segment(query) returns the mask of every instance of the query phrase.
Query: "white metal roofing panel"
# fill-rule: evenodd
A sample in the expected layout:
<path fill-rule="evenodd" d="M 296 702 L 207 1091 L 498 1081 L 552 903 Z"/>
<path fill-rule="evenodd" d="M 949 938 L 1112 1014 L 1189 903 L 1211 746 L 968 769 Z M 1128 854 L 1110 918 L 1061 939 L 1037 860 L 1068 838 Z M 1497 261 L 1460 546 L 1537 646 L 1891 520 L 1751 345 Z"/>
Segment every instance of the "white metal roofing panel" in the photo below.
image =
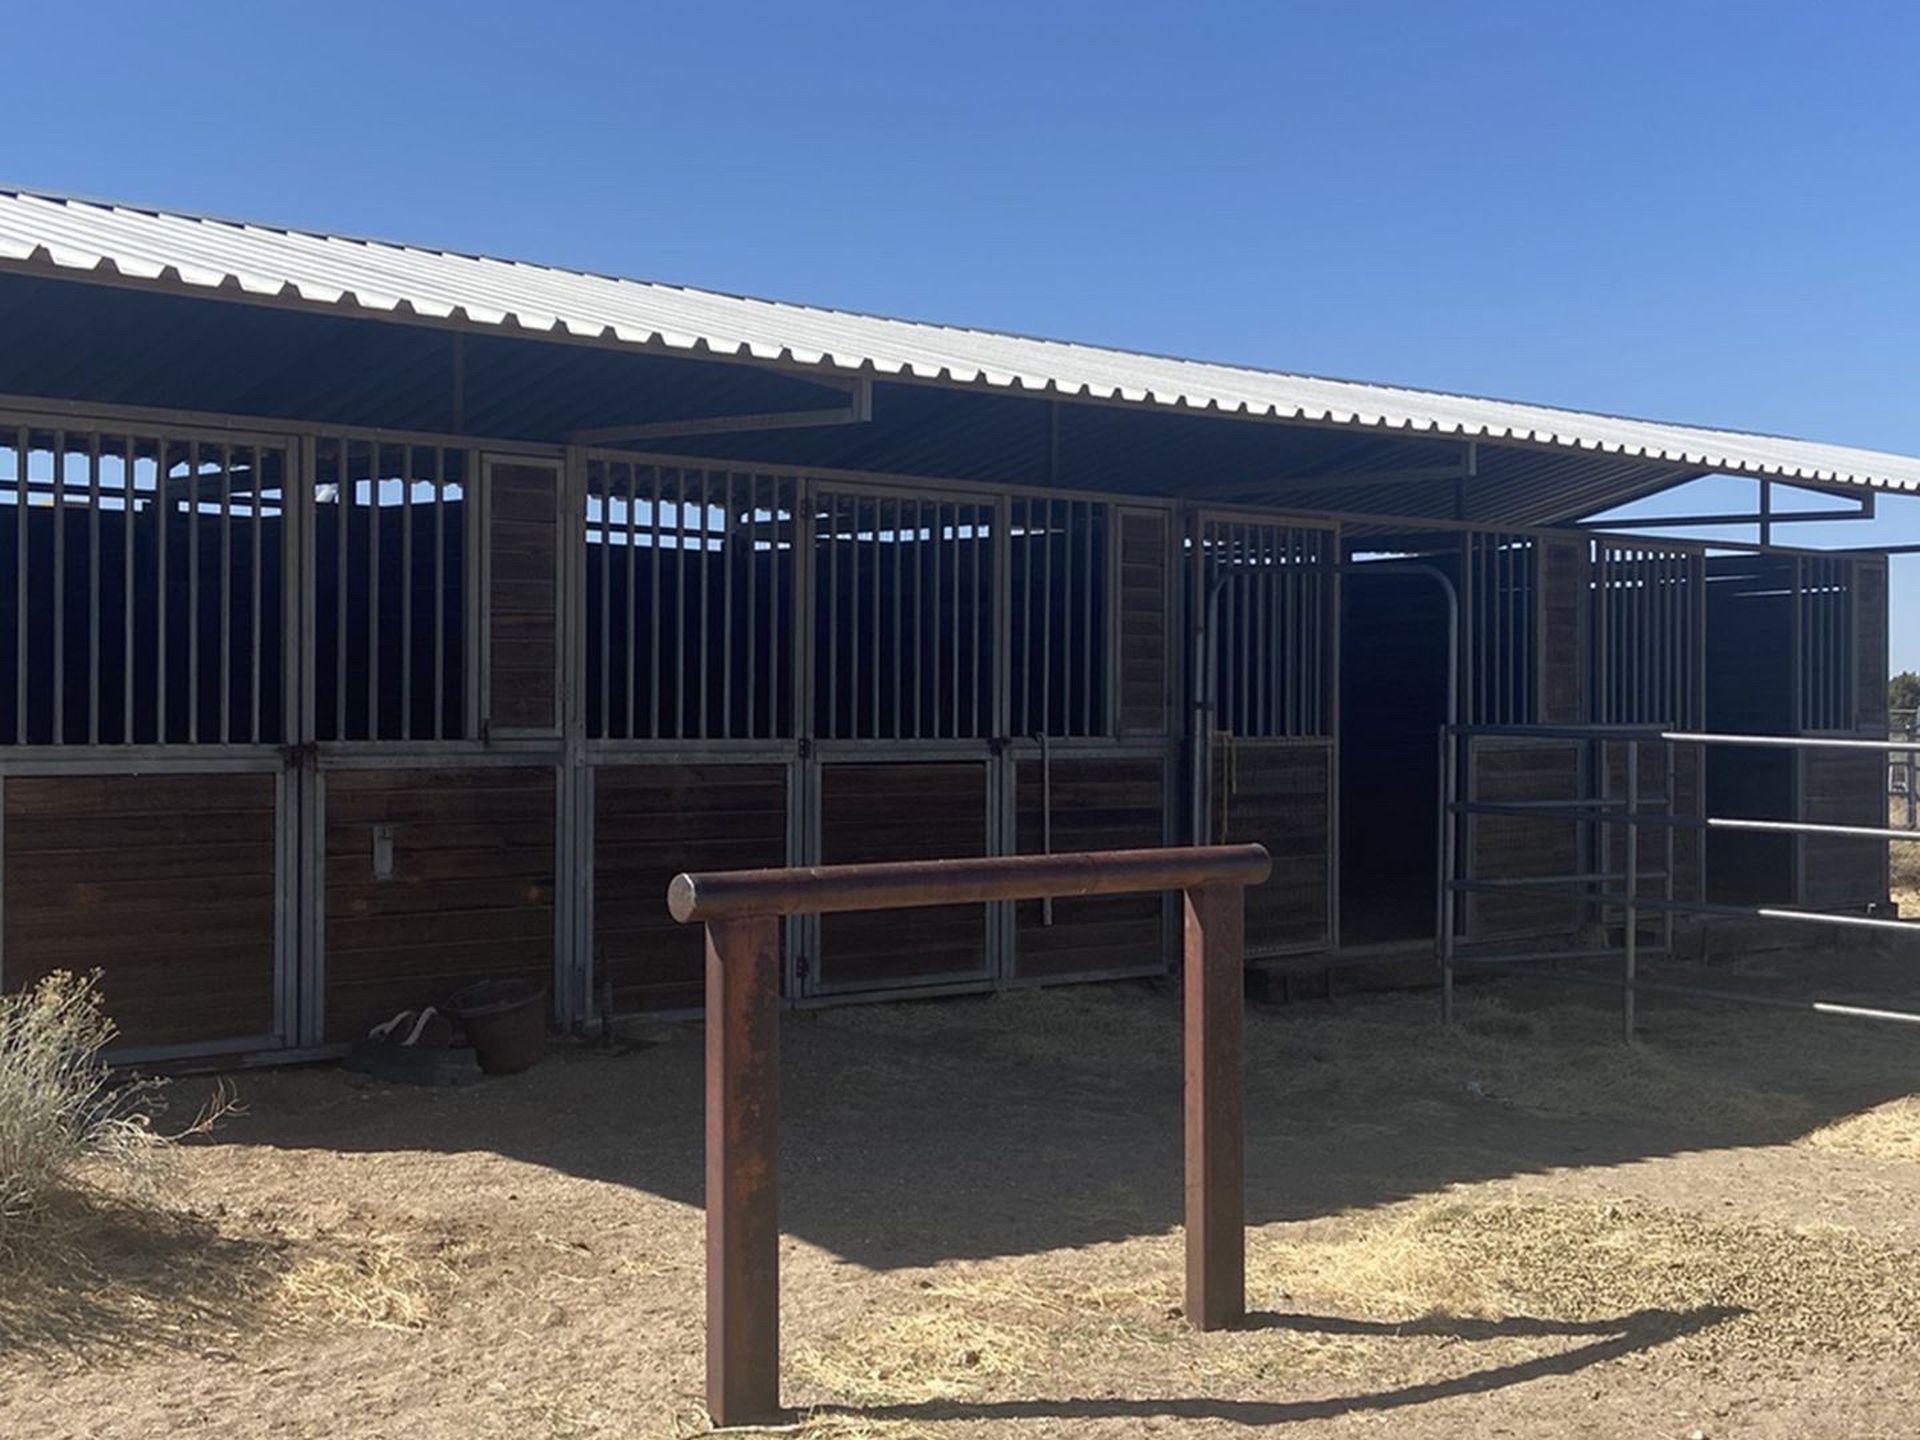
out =
<path fill-rule="evenodd" d="M 424 317 L 674 350 L 1096 399 L 1473 439 L 1545 445 L 1729 472 L 1920 491 L 1920 459 L 1824 443 L 1192 361 L 1072 343 L 863 315 L 510 261 L 18 190 L 0 190 L 0 265 L 91 272 L 379 314 Z"/>

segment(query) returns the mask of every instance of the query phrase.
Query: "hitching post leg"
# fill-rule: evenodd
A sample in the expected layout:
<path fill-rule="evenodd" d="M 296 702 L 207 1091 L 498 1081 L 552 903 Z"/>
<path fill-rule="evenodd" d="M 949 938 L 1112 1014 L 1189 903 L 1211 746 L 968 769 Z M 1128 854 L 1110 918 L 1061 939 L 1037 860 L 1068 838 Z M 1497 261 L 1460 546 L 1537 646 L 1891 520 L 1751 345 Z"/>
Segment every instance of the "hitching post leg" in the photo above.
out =
<path fill-rule="evenodd" d="M 777 1182 L 779 920 L 771 916 L 710 922 L 706 928 L 705 1091 L 707 1282 L 707 1398 L 712 1421 L 718 1427 L 772 1422 L 779 1416 L 779 1300 Z"/>
<path fill-rule="evenodd" d="M 1244 1104 L 1242 1062 L 1244 1034 L 1244 888 L 1239 886 L 1203 886 L 1185 892 L 1184 1017 L 1186 1313 L 1191 1324 L 1204 1332 L 1238 1323 L 1245 1315 L 1244 1158 Z"/>

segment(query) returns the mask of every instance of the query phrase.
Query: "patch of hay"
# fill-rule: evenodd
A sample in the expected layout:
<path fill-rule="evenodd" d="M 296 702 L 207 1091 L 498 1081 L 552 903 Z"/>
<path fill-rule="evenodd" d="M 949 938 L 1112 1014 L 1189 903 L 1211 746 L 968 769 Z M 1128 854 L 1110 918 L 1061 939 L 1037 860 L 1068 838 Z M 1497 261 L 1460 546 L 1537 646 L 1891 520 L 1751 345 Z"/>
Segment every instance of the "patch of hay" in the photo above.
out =
<path fill-rule="evenodd" d="M 919 1289 L 914 1307 L 873 1317 L 818 1345 L 799 1349 L 788 1362 L 791 1375 L 842 1401 L 856 1405 L 944 1398 L 976 1393 L 988 1382 L 1026 1376 L 1040 1369 L 1053 1344 L 1050 1332 L 1063 1320 L 1062 1299 L 1012 1281 L 981 1282 L 946 1280 Z"/>
<path fill-rule="evenodd" d="M 1412 1202 L 1332 1227 L 1332 1233 L 1257 1244 L 1250 1269 L 1250 1298 L 1258 1304 L 1289 1310 L 1304 1302 L 1370 1318 L 1411 1323 L 1441 1317 L 1525 1317 L 1564 1322 L 1602 1322 L 1650 1312 L 1682 1314 L 1729 1306 L 1738 1312 L 1679 1341 L 1690 1353 L 1763 1355 L 1896 1353 L 1920 1341 L 1920 1254 L 1835 1228 L 1798 1228 L 1720 1219 L 1639 1204 L 1498 1200 L 1490 1203 L 1443 1197 Z"/>
<path fill-rule="evenodd" d="M 1872 1159 L 1920 1162 L 1920 1096 L 1908 1096 L 1893 1100 L 1819 1128 L 1806 1136 L 1801 1143 L 1815 1148 L 1857 1155 Z"/>
<path fill-rule="evenodd" d="M 330 1245 L 326 1250 L 296 1259 L 279 1274 L 273 1290 L 273 1307 L 289 1318 L 362 1325 L 380 1329 L 415 1330 L 425 1328 L 433 1316 L 435 1291 L 446 1266 L 425 1264 L 408 1253 L 398 1238 L 376 1235 L 355 1246 Z"/>

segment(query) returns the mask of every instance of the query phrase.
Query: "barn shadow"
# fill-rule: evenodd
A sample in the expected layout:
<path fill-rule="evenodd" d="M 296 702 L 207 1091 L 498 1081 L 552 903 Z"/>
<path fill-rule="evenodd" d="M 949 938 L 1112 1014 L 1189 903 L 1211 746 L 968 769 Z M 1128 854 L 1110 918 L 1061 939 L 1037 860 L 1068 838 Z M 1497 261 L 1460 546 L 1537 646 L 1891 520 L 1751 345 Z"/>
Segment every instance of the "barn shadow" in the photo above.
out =
<path fill-rule="evenodd" d="M 1467 998 L 1460 1028 L 1442 1030 L 1430 995 L 1357 996 L 1340 1002 L 1253 1009 L 1249 1020 L 1247 1198 L 1250 1223 L 1307 1219 L 1436 1192 L 1454 1184 L 1704 1150 L 1788 1143 L 1832 1120 L 1920 1089 L 1920 1054 L 1905 1026 L 1877 1027 L 1781 1012 L 1659 1006 L 1646 1011 L 1643 1044 L 1627 1051 L 1606 1002 L 1506 985 Z M 782 1023 L 782 1230 L 876 1270 L 1041 1251 L 1176 1230 L 1182 1209 L 1178 1002 L 1163 991 L 1127 985 L 787 1014 Z M 651 1028 L 636 1045 L 565 1044 L 531 1073 L 447 1091 L 380 1086 L 331 1068 L 256 1074 L 244 1080 L 249 1113 L 221 1131 L 220 1142 L 353 1152 L 487 1152 L 699 1206 L 703 1197 L 701 1036 L 697 1022 Z"/>

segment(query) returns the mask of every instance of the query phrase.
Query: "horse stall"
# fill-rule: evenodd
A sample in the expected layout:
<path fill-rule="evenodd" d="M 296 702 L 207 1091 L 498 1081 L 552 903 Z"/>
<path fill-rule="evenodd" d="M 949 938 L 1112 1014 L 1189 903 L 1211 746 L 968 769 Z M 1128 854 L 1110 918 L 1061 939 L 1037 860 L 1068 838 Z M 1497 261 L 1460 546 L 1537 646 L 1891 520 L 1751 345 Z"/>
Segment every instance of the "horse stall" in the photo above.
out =
<path fill-rule="evenodd" d="M 1567 738 L 1566 725 L 1833 736 L 1882 732 L 1888 598 L 1884 554 L 1630 534 L 1593 516 L 1713 473 L 1818 487 L 1869 514 L 1875 491 L 1920 483 L 1900 457 L 1654 425 L 961 332 L 50 196 L 0 195 L 0 752 L 0 986 L 96 967 L 127 1059 L 258 1061 L 338 1054 L 380 1021 L 490 980 L 543 988 L 557 1029 L 698 1007 L 704 953 L 663 904 L 677 872 L 1256 841 L 1273 855 L 1271 878 L 1247 893 L 1248 966 L 1293 981 L 1390 961 L 1400 979 L 1432 978 L 1442 855 L 1457 847 L 1516 888 L 1463 906 L 1461 935 L 1494 941 L 1573 935 L 1593 917 L 1529 882 L 1619 865 L 1605 824 L 1508 814 L 1441 823 L 1442 782 L 1457 768 L 1470 797 L 1519 805 L 1622 795 L 1628 742 Z M 1154 893 L 788 919 L 781 991 L 795 1007 L 1168 974 L 1179 954 L 1177 907 Z M 1860 909 L 1885 900 L 1884 857 L 1869 839 L 1684 833 L 1641 865 L 1682 892 Z M 1644 801 L 1679 811 L 1853 821 L 1881 802 L 1878 761 L 1749 752 L 1638 768 Z"/>

